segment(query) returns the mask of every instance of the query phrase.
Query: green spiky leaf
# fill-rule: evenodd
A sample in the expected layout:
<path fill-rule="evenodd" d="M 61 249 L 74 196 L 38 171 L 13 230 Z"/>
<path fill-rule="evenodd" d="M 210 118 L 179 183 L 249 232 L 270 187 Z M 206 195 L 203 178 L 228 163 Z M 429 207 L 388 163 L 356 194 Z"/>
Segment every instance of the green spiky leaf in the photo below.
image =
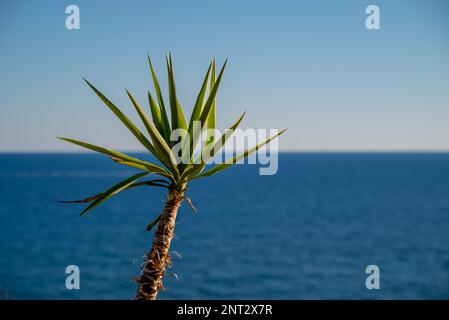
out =
<path fill-rule="evenodd" d="M 205 146 L 200 155 L 201 158 L 196 160 L 195 163 L 190 164 L 186 170 L 182 173 L 181 179 L 187 178 L 188 179 L 193 177 L 200 173 L 205 167 L 207 162 L 215 156 L 220 149 L 224 146 L 226 142 L 232 135 L 234 131 L 239 125 L 243 119 L 246 112 L 244 112 L 231 127 L 227 129 L 219 140 L 218 138 L 214 145 Z"/>
<path fill-rule="evenodd" d="M 277 137 L 287 130 L 286 128 L 275 135 L 273 136 L 261 143 L 252 148 L 246 150 L 242 153 L 238 155 L 232 157 L 231 161 L 227 161 L 224 163 L 218 165 L 206 171 L 198 176 L 191 179 L 192 180 L 196 178 L 205 177 L 211 176 L 224 170 L 235 164 L 240 160 L 245 158 L 251 154 L 256 151 L 261 147 L 265 145 L 275 138 Z"/>
<path fill-rule="evenodd" d="M 189 125 L 188 130 L 190 137 L 191 137 L 195 136 L 193 135 L 200 134 L 200 132 L 193 132 L 194 130 L 194 122 L 199 120 L 202 110 L 207 87 L 210 75 L 212 68 L 213 64 L 212 62 L 209 66 L 205 76 L 199 93 L 196 100 L 191 116 L 189 121 Z M 191 138 L 189 140 L 190 155 L 193 157 L 193 139 Z"/>
<path fill-rule="evenodd" d="M 114 161 L 130 166 L 140 169 L 159 174 L 168 178 L 173 179 L 173 176 L 163 168 L 157 165 L 129 156 L 119 152 L 101 147 L 88 143 L 73 139 L 61 137 L 58 137 L 58 139 L 72 143 L 88 149 L 94 151 L 101 153 L 108 156 L 112 157 Z"/>
<path fill-rule="evenodd" d="M 200 123 L 201 130 L 203 129 L 207 122 L 210 112 L 214 105 L 216 95 L 227 63 L 227 59 L 221 69 L 218 77 L 205 103 L 199 119 Z M 193 141 L 192 150 L 195 150 L 197 144 L 200 137 L 200 135 L 196 135 L 194 134 L 192 138 Z"/>
<path fill-rule="evenodd" d="M 162 122 L 160 109 L 159 107 L 154 100 L 150 92 L 148 90 L 148 99 L 150 107 L 152 117 L 153 121 L 161 135 L 164 136 L 165 132 L 164 133 L 164 128 Z"/>
<path fill-rule="evenodd" d="M 210 129 L 207 136 L 206 137 L 206 144 L 205 142 L 206 147 L 213 143 L 215 138 L 213 132 L 210 130 L 214 130 L 216 127 L 216 98 L 214 98 L 211 109 L 206 121 L 206 125 L 207 129 Z M 215 85 L 215 60 L 213 60 L 212 65 L 212 69 L 210 85 L 210 89 L 212 92 L 212 90 Z"/>
<path fill-rule="evenodd" d="M 141 186 L 154 186 L 159 187 L 168 188 L 169 184 L 166 180 L 160 179 L 154 179 L 152 180 L 139 182 L 135 182 L 127 187 L 126 189 L 129 189 Z M 59 202 L 64 203 L 88 203 L 93 201 L 97 199 L 103 195 L 105 193 L 100 193 L 93 196 L 86 198 L 78 200 L 62 200 Z"/>
<path fill-rule="evenodd" d="M 151 231 L 154 226 L 158 224 L 160 220 L 162 215 L 161 214 L 159 215 L 151 222 L 147 225 L 146 230 L 147 231 Z"/>
<path fill-rule="evenodd" d="M 203 151 L 202 156 L 202 160 L 203 162 L 207 162 L 214 157 L 217 152 L 221 150 L 221 148 L 225 145 L 226 141 L 230 138 L 243 119 L 246 113 L 245 111 L 231 127 L 227 129 L 219 139 L 210 147 L 209 148 L 206 146 Z"/>
<path fill-rule="evenodd" d="M 163 128 L 164 132 L 163 136 L 168 145 L 169 143 L 170 145 L 170 135 L 171 131 L 170 124 L 168 118 L 166 109 L 162 94 L 158 80 L 155 72 L 149 55 L 148 54 L 148 59 L 152 76 L 154 86 L 160 110 L 161 116 L 161 124 Z"/>
<path fill-rule="evenodd" d="M 155 150 L 151 144 L 148 140 L 139 130 L 126 115 L 123 114 L 118 107 L 117 107 L 107 98 L 94 86 L 87 80 L 85 78 L 84 80 L 98 96 L 109 108 L 121 121 L 129 130 L 139 141 L 147 150 L 154 154 Z"/>
<path fill-rule="evenodd" d="M 163 163 L 172 170 L 172 172 L 175 177 L 179 175 L 177 167 L 176 160 L 170 148 L 162 137 L 152 121 L 148 117 L 135 99 L 127 89 L 127 93 L 142 121 L 149 134 L 154 145 L 154 155 Z"/>
<path fill-rule="evenodd" d="M 97 198 L 85 209 L 80 213 L 80 217 L 81 216 L 85 214 L 89 211 L 120 192 L 127 188 L 136 181 L 141 178 L 149 174 L 149 172 L 143 172 L 132 176 L 120 182 L 104 192 Z"/>
<path fill-rule="evenodd" d="M 171 117 L 171 124 L 172 130 L 181 129 L 188 130 L 185 118 L 181 107 L 177 98 L 175 82 L 174 75 L 173 66 L 170 53 L 167 59 L 168 79 L 169 95 L 170 99 Z"/>

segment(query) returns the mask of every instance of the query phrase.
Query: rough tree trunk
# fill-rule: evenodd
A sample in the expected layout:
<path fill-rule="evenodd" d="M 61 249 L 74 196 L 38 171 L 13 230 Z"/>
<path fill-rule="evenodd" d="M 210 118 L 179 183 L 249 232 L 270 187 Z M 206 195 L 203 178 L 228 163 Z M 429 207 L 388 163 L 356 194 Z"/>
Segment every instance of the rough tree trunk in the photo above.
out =
<path fill-rule="evenodd" d="M 170 245 L 173 237 L 176 218 L 179 207 L 184 198 L 183 194 L 172 192 L 170 192 L 168 196 L 159 221 L 157 230 L 154 237 L 151 252 L 145 255 L 145 260 L 142 267 L 141 275 L 137 280 L 138 287 L 135 299 L 138 300 L 155 300 L 159 289 L 162 288 L 162 279 L 165 273 L 165 265 L 171 266 L 171 260 L 169 254 Z"/>

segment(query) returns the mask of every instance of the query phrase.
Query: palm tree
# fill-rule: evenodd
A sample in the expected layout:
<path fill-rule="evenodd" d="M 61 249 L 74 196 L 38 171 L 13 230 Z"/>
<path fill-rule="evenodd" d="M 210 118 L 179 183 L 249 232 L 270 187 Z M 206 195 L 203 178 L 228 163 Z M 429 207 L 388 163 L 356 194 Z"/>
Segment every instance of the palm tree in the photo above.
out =
<path fill-rule="evenodd" d="M 171 119 L 169 120 L 164 99 L 150 57 L 148 59 L 156 95 L 156 101 L 149 91 L 148 96 L 152 120 L 148 116 L 129 91 L 125 90 L 145 127 L 148 137 L 143 134 L 118 107 L 107 98 L 95 87 L 88 81 L 84 79 L 89 86 L 139 141 L 161 164 L 155 164 L 126 155 L 122 153 L 73 139 L 58 137 L 63 140 L 103 154 L 120 164 L 139 169 L 140 172 L 122 181 L 101 193 L 83 200 L 69 201 L 62 201 L 66 203 L 91 203 L 81 212 L 80 216 L 122 191 L 140 186 L 149 186 L 167 188 L 168 194 L 162 212 L 147 226 L 146 230 L 150 230 L 157 225 L 157 230 L 154 236 L 151 251 L 145 255 L 145 260 L 142 266 L 141 275 L 137 279 L 138 289 L 134 299 L 145 300 L 154 300 L 159 290 L 162 286 L 162 280 L 167 266 L 171 266 L 169 251 L 175 225 L 178 209 L 184 198 L 194 208 L 191 202 L 185 195 L 187 184 L 193 180 L 211 176 L 229 167 L 257 150 L 286 130 L 282 131 L 256 146 L 232 157 L 231 161 L 226 161 L 211 168 L 207 167 L 206 163 L 214 157 L 243 119 L 244 114 L 218 139 L 209 134 L 199 157 L 194 157 L 194 150 L 204 129 L 215 129 L 216 106 L 215 99 L 223 74 L 226 64 L 226 60 L 216 78 L 215 76 L 215 61 L 211 61 L 197 98 L 189 122 L 187 123 L 177 97 L 171 55 L 167 55 L 167 60 L 169 100 Z M 177 129 L 185 129 L 190 139 L 186 138 L 178 155 L 185 161 L 180 162 L 175 156 L 173 149 L 175 143 L 171 138 L 172 132 Z M 140 180 L 148 175 L 158 175 L 158 179 Z M 195 122 L 200 124 L 195 126 Z"/>

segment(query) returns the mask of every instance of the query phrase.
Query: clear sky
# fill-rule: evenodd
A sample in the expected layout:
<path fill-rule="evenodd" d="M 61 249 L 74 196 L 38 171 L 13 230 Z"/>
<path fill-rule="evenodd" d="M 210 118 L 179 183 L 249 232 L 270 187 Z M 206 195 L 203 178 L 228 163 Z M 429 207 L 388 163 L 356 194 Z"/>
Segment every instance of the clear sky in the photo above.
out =
<path fill-rule="evenodd" d="M 204 1 L 200 0 L 168 1 L 75 1 L 0 1 L 0 151 L 48 151 L 81 150 L 57 140 L 55 136 L 67 136 L 122 150 L 139 150 L 138 143 L 84 83 L 80 77 L 86 77 L 137 121 L 134 111 L 125 95 L 124 88 L 130 89 L 143 104 L 146 90 L 151 86 L 146 57 L 150 52 L 161 78 L 166 80 L 164 54 L 170 50 L 173 55 L 181 105 L 190 111 L 210 59 L 215 56 L 220 63 L 228 56 L 229 61 L 218 99 L 218 126 L 224 128 L 231 124 L 243 110 L 248 110 L 244 128 L 290 128 L 280 139 L 280 149 L 287 150 L 449 150 L 449 1 L 261 1 Z M 81 30 L 65 29 L 66 5 L 78 4 L 81 14 Z M 379 5 L 381 30 L 365 29 L 365 7 L 370 4 Z"/>

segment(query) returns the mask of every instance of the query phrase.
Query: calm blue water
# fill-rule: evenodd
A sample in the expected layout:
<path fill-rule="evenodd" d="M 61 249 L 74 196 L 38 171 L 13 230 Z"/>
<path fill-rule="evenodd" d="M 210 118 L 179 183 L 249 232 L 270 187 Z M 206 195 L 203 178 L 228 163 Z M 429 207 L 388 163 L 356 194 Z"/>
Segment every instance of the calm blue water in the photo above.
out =
<path fill-rule="evenodd" d="M 186 203 L 181 207 L 173 248 L 182 255 L 182 259 L 174 257 L 172 272 L 179 276 L 165 278 L 166 290 L 159 294 L 161 298 L 213 299 L 232 298 L 306 299 L 341 298 L 347 299 L 434 298 L 449 299 L 449 154 L 280 154 L 279 173 L 274 176 L 259 176 L 255 165 L 238 166 L 210 179 L 190 184 L 189 194 L 200 212 L 194 215 Z M 128 299 L 134 296 L 135 287 L 132 277 L 138 274 L 142 253 L 151 246 L 151 234 L 143 231 L 146 225 L 160 211 L 165 193 L 157 188 L 143 188 L 126 191 L 81 218 L 76 217 L 85 205 L 61 205 L 57 200 L 87 197 L 101 191 L 132 172 L 100 156 L 88 154 L 43 155 L 0 155 L 0 288 L 19 299 Z M 65 289 L 65 267 L 72 263 L 81 268 L 81 289 L 75 292 Z M 365 287 L 365 267 L 371 264 L 379 265 L 381 273 L 381 289 L 369 291 Z"/>

